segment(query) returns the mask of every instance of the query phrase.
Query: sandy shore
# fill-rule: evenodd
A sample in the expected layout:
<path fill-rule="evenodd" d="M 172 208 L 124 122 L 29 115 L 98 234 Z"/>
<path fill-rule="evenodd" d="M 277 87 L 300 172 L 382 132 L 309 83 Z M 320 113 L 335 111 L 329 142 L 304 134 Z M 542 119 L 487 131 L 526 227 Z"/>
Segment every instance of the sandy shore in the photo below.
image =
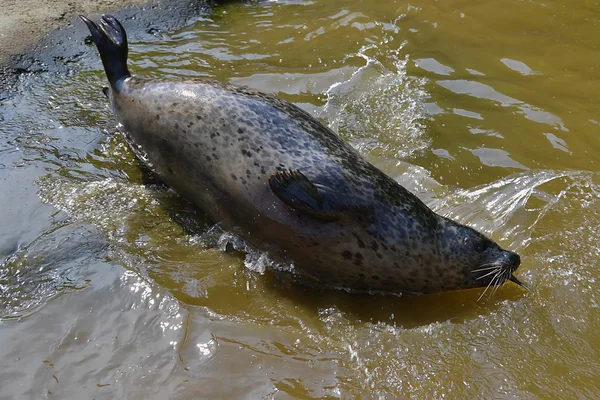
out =
<path fill-rule="evenodd" d="M 25 76 L 43 74 L 47 77 L 57 74 L 65 74 L 81 68 L 97 68 L 99 61 L 96 49 L 84 40 L 90 34 L 86 26 L 79 20 L 78 15 L 82 14 L 93 18 L 103 13 L 112 13 L 122 21 L 127 21 L 129 39 L 133 41 L 154 40 L 160 32 L 176 29 L 192 22 L 201 15 L 205 15 L 210 9 L 207 4 L 215 2 L 208 0 L 42 0 L 0 0 L 0 104 L 18 89 L 18 85 Z"/>
<path fill-rule="evenodd" d="M 0 63 L 5 63 L 11 55 L 18 54 L 24 51 L 53 30 L 62 26 L 68 25 L 73 18 L 80 14 L 93 14 L 114 11 L 124 7 L 149 2 L 145 0 L 46 0 L 42 1 L 36 0 L 0 0 L 0 48 Z"/>

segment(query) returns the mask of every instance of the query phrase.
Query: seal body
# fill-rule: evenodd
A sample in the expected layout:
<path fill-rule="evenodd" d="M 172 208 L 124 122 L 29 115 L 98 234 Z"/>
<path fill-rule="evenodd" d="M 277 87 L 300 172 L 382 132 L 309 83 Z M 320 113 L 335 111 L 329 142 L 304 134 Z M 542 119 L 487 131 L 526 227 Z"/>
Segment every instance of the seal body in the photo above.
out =
<path fill-rule="evenodd" d="M 427 293 L 501 284 L 510 279 L 520 262 L 518 255 L 500 248 L 496 243 L 470 228 L 436 214 L 415 196 L 364 159 L 336 134 L 303 110 L 275 96 L 244 87 L 207 80 L 169 81 L 131 77 L 123 63 L 111 61 L 117 52 L 102 56 L 111 85 L 109 96 L 117 119 L 127 133 L 133 149 L 164 181 L 198 206 L 225 229 L 234 233 L 275 260 L 294 265 L 294 277 L 297 281 L 350 290 L 372 290 L 397 293 Z M 104 15 L 101 27 L 84 18 L 93 34 L 95 28 L 105 42 L 115 37 L 111 30 L 123 29 L 114 18 Z M 114 64 L 112 78 L 105 59 Z"/>

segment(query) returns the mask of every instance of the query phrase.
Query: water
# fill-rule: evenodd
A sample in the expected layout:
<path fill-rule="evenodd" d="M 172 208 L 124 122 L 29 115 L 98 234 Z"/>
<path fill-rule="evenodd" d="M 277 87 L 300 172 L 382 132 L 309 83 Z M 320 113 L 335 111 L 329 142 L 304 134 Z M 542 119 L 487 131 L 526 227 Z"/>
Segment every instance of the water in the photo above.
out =
<path fill-rule="evenodd" d="M 597 398 L 600 394 L 600 335 L 598 290 L 600 182 L 597 166 L 600 161 L 597 41 L 594 16 L 600 9 L 594 2 L 433 2 L 417 6 L 403 1 L 371 2 L 314 0 L 225 5 L 181 31 L 165 33 L 150 42 L 131 44 L 132 70 L 148 76 L 205 76 L 271 91 L 321 118 L 374 163 L 440 213 L 475 227 L 523 257 L 517 275 L 532 287 L 527 293 L 510 283 L 478 301 L 480 290 L 411 297 L 360 296 L 292 287 L 276 279 L 265 267 L 270 262 L 260 254 L 242 252 L 244 245 L 208 221 L 204 215 L 141 168 L 115 128 L 115 122 L 100 89 L 106 82 L 101 70 L 85 71 L 64 78 L 30 77 L 0 111 L 0 167 L 2 218 L 0 229 L 0 398 L 175 398 Z"/>

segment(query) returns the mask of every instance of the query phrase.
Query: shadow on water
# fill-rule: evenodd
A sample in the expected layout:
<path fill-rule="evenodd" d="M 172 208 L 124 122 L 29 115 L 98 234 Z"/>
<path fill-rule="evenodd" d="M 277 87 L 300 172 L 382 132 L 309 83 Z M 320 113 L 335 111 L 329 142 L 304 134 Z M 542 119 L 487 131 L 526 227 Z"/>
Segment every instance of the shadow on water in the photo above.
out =
<path fill-rule="evenodd" d="M 352 323 L 370 322 L 375 323 L 382 322 L 409 329 L 438 322 L 449 321 L 456 323 L 461 323 L 465 321 L 493 311 L 506 301 L 515 301 L 527 294 L 524 290 L 514 287 L 511 282 L 500 288 L 492 295 L 486 294 L 482 299 L 478 301 L 483 289 L 474 289 L 416 296 L 401 296 L 374 294 L 364 294 L 348 293 L 343 291 L 325 290 L 296 285 L 289 285 L 273 276 L 275 274 L 270 274 L 266 277 L 268 289 L 273 291 L 278 296 L 284 297 L 317 314 L 324 309 L 335 307 Z"/>

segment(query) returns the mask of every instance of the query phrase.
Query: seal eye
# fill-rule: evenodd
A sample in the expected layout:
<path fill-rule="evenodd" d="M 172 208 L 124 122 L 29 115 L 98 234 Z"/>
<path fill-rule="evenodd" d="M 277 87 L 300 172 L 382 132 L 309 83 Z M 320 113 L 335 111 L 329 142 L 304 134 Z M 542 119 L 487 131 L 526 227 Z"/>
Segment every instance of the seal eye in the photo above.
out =
<path fill-rule="evenodd" d="M 491 242 L 491 241 L 486 238 L 484 238 L 477 240 L 478 239 L 473 240 L 467 237 L 466 236 L 463 240 L 463 245 L 467 246 L 468 245 L 470 244 L 476 251 L 480 252 L 484 251 L 490 246 Z"/>
<path fill-rule="evenodd" d="M 491 242 L 490 241 L 486 239 L 483 239 L 478 242 L 476 247 L 477 251 L 483 251 L 487 249 L 490 245 Z"/>

